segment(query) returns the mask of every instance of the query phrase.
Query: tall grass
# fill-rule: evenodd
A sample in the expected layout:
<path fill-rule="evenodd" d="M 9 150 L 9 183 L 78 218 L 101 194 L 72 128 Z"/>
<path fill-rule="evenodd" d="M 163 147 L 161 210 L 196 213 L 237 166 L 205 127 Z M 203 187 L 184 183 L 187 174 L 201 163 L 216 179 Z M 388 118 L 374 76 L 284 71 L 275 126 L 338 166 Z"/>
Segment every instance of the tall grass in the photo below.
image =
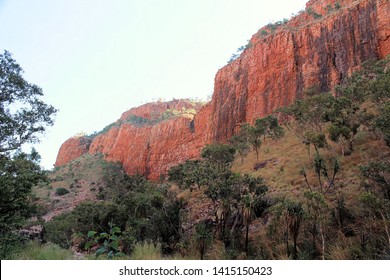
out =
<path fill-rule="evenodd" d="M 36 242 L 29 242 L 21 248 L 21 250 L 10 257 L 11 259 L 26 260 L 69 260 L 75 258 L 73 254 L 70 250 L 61 249 L 58 245 L 50 243 L 44 245 L 40 245 Z"/>
<path fill-rule="evenodd" d="M 161 247 L 158 243 L 155 247 L 155 245 L 151 243 L 138 243 L 135 247 L 133 252 L 130 258 L 134 260 L 159 260 L 163 259 L 163 257 L 161 253 Z"/>

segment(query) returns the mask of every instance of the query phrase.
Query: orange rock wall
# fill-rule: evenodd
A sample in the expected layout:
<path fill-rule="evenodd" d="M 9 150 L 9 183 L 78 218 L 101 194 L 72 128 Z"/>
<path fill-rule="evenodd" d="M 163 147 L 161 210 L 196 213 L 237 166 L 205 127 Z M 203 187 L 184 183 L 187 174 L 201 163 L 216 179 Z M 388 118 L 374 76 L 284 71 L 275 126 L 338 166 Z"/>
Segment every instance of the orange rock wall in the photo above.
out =
<path fill-rule="evenodd" d="M 278 28 L 274 33 L 267 36 L 261 36 L 259 32 L 251 38 L 250 45 L 239 58 L 218 71 L 215 80 L 215 88 L 212 103 L 212 141 L 223 141 L 231 137 L 238 124 L 245 122 L 252 123 L 255 119 L 271 113 L 276 109 L 290 104 L 297 98 L 301 97 L 304 90 L 314 86 L 318 87 L 323 92 L 329 91 L 337 84 L 341 82 L 364 61 L 371 58 L 382 58 L 390 53 L 389 46 L 390 27 L 389 20 L 390 15 L 389 11 L 390 3 L 386 0 L 343 1 L 341 9 L 326 14 L 323 8 L 328 3 L 334 4 L 335 0 L 318 0 L 307 3 L 317 12 L 323 14 L 321 19 L 312 19 L 310 23 L 304 21 L 308 16 L 305 12 L 294 19 L 296 25 L 300 23 L 299 27 L 287 25 Z"/>
<path fill-rule="evenodd" d="M 56 166 L 64 164 L 83 153 L 102 153 L 108 160 L 121 162 L 129 174 L 139 173 L 145 175 L 150 179 L 156 179 L 174 165 L 189 159 L 197 158 L 203 146 L 207 143 L 225 141 L 231 137 L 241 123 L 252 122 L 257 118 L 270 114 L 273 110 L 289 104 L 301 96 L 305 89 L 315 86 L 324 92 L 332 89 L 334 85 L 342 83 L 344 79 L 364 61 L 371 58 L 382 58 L 390 53 L 390 0 L 363 0 L 359 1 L 311 0 L 306 5 L 322 15 L 322 19 L 314 19 L 306 13 L 302 13 L 267 36 L 261 36 L 260 31 L 251 38 L 250 45 L 239 58 L 219 70 L 216 75 L 214 93 L 211 102 L 201 108 L 186 101 L 180 100 L 165 103 L 159 102 L 148 104 L 129 110 L 122 115 L 122 121 L 131 114 L 151 119 L 168 109 L 195 108 L 199 112 L 194 116 L 183 116 L 171 119 L 155 124 L 140 127 L 125 123 L 118 127 L 113 128 L 106 133 L 95 137 L 90 145 L 81 144 L 80 140 L 71 138 L 63 144 L 57 157 Z M 342 7 L 338 10 L 327 14 L 325 6 L 339 1 Z"/>
<path fill-rule="evenodd" d="M 65 141 L 61 146 L 56 159 L 55 166 L 60 166 L 65 164 L 74 159 L 79 157 L 84 154 L 88 152 L 92 140 L 85 137 L 72 137 Z"/>

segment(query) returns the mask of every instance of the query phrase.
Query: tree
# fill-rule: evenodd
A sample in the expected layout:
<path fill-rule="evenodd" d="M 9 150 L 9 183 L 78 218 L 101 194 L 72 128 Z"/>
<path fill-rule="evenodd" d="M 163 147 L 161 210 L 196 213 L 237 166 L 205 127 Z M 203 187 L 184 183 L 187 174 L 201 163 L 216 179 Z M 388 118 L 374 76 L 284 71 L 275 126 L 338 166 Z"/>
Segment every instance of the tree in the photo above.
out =
<path fill-rule="evenodd" d="M 286 219 L 289 231 L 293 238 L 293 259 L 297 259 L 298 255 L 297 246 L 297 241 L 300 230 L 302 219 L 303 221 L 304 211 L 302 205 L 302 203 L 291 201 L 287 201 L 285 206 L 286 208 Z M 287 254 L 288 252 L 288 246 L 287 248 Z"/>
<path fill-rule="evenodd" d="M 250 147 L 248 143 L 242 135 L 234 135 L 230 140 L 230 144 L 235 148 L 237 153 L 239 154 L 241 158 L 241 162 L 245 161 L 244 160 L 244 157 L 249 153 Z"/>
<path fill-rule="evenodd" d="M 380 110 L 380 111 L 379 115 L 375 117 L 374 122 L 374 127 L 380 130 L 383 135 L 386 145 L 390 147 L 390 102 L 387 102 Z"/>
<path fill-rule="evenodd" d="M 220 170 L 227 169 L 225 168 L 230 168 L 231 165 L 234 160 L 234 156 L 236 151 L 235 148 L 229 145 L 225 144 L 210 144 L 208 145 L 207 145 L 202 149 L 201 156 L 208 161 L 213 164 Z"/>
<path fill-rule="evenodd" d="M 41 89 L 37 86 L 29 83 L 22 77 L 22 69 L 7 50 L 0 57 L 0 175 L 0 258 L 13 246 L 9 243 L 10 239 L 15 240 L 16 235 L 12 234 L 12 231 L 20 227 L 23 221 L 29 214 L 29 195 L 32 187 L 40 181 L 45 179 L 45 175 L 41 170 L 39 163 L 40 158 L 37 152 L 33 149 L 30 155 L 21 152 L 22 145 L 26 143 L 35 143 L 39 141 L 38 136 L 45 131 L 45 127 L 53 124 L 53 116 L 56 112 L 55 108 L 42 102 L 40 98 L 43 94 Z"/>
<path fill-rule="evenodd" d="M 287 118 L 293 118 L 296 122 L 294 126 L 294 132 L 302 141 L 307 147 L 309 156 L 310 158 L 310 147 L 312 144 L 318 153 L 318 148 L 322 148 L 326 146 L 326 138 L 324 132 L 324 124 L 328 121 L 329 109 L 332 108 L 335 102 L 335 98 L 329 93 L 319 93 L 314 91 L 317 89 L 313 89 L 314 92 L 307 92 L 307 97 L 301 100 L 297 100 L 291 105 L 285 108 L 278 110 Z"/>
<path fill-rule="evenodd" d="M 39 99 L 43 94 L 41 88 L 33 84 L 28 83 L 22 76 L 22 69 L 11 56 L 9 52 L 5 51 L 3 55 L 0 55 L 0 153 L 4 155 L 4 153 L 17 150 L 25 143 L 36 143 L 38 140 L 38 135 L 45 131 L 45 126 L 49 125 L 53 125 L 53 116 L 56 112 L 55 108 L 45 103 Z"/>
<path fill-rule="evenodd" d="M 259 151 L 261 144 L 262 143 L 261 138 L 264 134 L 264 132 L 263 128 L 258 127 L 247 124 L 243 124 L 241 127 L 240 133 L 252 147 L 255 151 L 257 160 L 259 159 Z"/>
<path fill-rule="evenodd" d="M 333 106 L 329 108 L 328 112 L 327 117 L 331 124 L 328 129 L 330 139 L 335 142 L 338 142 L 342 139 L 346 140 L 348 144 L 349 148 L 349 153 L 352 153 L 353 149 L 353 143 L 356 135 L 361 124 L 365 123 L 368 117 L 364 109 L 361 109 L 361 103 L 355 101 L 347 96 L 343 96 L 334 100 Z M 342 149 L 343 156 L 345 154 L 344 149 Z"/>
<path fill-rule="evenodd" d="M 211 244 L 212 240 L 212 232 L 210 224 L 206 221 L 202 221 L 198 223 L 197 223 L 195 227 L 195 237 L 196 247 L 199 252 L 200 256 L 200 259 L 203 260 L 208 246 Z"/>

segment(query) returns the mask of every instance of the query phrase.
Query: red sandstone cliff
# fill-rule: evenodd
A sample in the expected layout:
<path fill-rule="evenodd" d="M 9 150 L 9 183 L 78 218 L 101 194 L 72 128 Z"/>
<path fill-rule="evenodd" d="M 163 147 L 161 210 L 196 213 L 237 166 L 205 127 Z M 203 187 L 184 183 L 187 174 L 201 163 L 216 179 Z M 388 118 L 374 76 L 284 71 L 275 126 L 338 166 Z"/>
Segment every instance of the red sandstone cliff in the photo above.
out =
<path fill-rule="evenodd" d="M 85 137 L 72 137 L 64 142 L 61 146 L 59 151 L 55 165 L 56 166 L 60 166 L 65 164 L 74 159 L 79 157 L 84 154 L 88 152 L 92 140 Z"/>
<path fill-rule="evenodd" d="M 306 12 L 300 14 L 287 23 L 267 32 L 260 31 L 251 38 L 250 43 L 239 58 L 221 69 L 216 73 L 214 94 L 211 102 L 203 107 L 179 100 L 165 103 L 159 102 L 144 105 L 125 112 L 117 123 L 121 126 L 111 128 L 108 132 L 95 137 L 89 146 L 87 138 L 68 139 L 61 147 L 56 162 L 56 166 L 62 165 L 84 153 L 103 153 L 108 160 L 121 161 L 128 173 L 139 173 L 147 175 L 151 179 L 156 179 L 173 165 L 188 159 L 197 158 L 203 145 L 216 141 L 227 141 L 240 123 L 253 121 L 270 113 L 275 109 L 289 104 L 297 98 L 301 97 L 304 90 L 316 85 L 321 91 L 329 91 L 337 84 L 342 83 L 345 78 L 364 61 L 371 58 L 382 58 L 390 53 L 390 0 L 385 0 L 311 0 L 307 4 Z M 124 122 L 128 117 L 133 115 L 152 120 L 168 110 L 179 110 L 184 109 L 196 109 L 197 115 L 185 114 L 159 122 L 140 126 Z M 341 7 L 335 8 L 337 2 Z"/>

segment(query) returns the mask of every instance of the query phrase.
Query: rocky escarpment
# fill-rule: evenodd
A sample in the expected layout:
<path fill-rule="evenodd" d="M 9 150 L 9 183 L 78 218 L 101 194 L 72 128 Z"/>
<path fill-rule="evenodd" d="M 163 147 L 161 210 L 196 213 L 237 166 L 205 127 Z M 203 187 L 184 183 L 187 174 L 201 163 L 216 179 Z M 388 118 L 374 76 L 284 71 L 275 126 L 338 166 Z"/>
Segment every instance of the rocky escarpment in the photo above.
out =
<path fill-rule="evenodd" d="M 212 100 L 202 107 L 183 100 L 150 103 L 130 110 L 124 113 L 117 123 L 91 140 L 87 138 L 73 138 L 66 141 L 60 149 L 55 166 L 62 165 L 83 153 L 102 153 L 106 159 L 121 162 L 128 173 L 141 173 L 152 179 L 156 179 L 173 165 L 188 159 L 197 158 L 202 147 L 207 143 L 225 141 L 232 136 L 241 123 L 251 122 L 272 112 L 276 109 L 289 104 L 303 95 L 304 91 L 314 87 L 320 91 L 329 91 L 336 85 L 343 82 L 363 61 L 372 58 L 382 58 L 390 54 L 390 0 L 339 0 L 312 0 L 307 3 L 306 10 L 285 23 L 270 25 L 261 29 L 252 38 L 241 56 L 218 71 L 215 78 L 215 86 Z M 167 111 L 169 118 L 161 118 Z"/>
<path fill-rule="evenodd" d="M 60 166 L 84 153 L 95 154 L 99 153 L 103 154 L 106 160 L 121 162 L 126 171 L 130 174 L 140 173 L 151 179 L 158 179 L 160 175 L 165 173 L 170 167 L 187 159 L 197 158 L 201 149 L 208 141 L 207 134 L 208 126 L 209 106 L 204 106 L 197 102 L 190 102 L 186 100 L 175 100 L 168 102 L 158 102 L 146 104 L 123 113 L 120 119 L 115 123 L 109 126 L 108 130 L 91 137 L 74 137 L 66 141 L 61 147 L 57 157 L 56 166 Z M 193 119 L 196 112 L 198 117 Z M 90 143 L 84 146 L 83 143 Z"/>
<path fill-rule="evenodd" d="M 306 12 L 300 14 L 290 22 L 276 26 L 269 28 L 262 29 L 252 37 L 248 46 L 240 57 L 225 67 L 219 70 L 215 79 L 215 89 L 212 102 L 212 140 L 217 141 L 222 141 L 231 137 L 237 125 L 244 122 L 252 122 L 257 118 L 264 116 L 302 96 L 303 92 L 309 88 L 314 87 L 323 92 L 329 91 L 336 85 L 343 82 L 348 75 L 364 61 L 373 58 L 382 58 L 390 53 L 390 25 L 389 20 L 390 10 L 390 1 L 380 0 L 352 1 L 313 0 L 307 3 Z M 340 3 L 340 7 L 336 10 L 335 3 Z"/>

